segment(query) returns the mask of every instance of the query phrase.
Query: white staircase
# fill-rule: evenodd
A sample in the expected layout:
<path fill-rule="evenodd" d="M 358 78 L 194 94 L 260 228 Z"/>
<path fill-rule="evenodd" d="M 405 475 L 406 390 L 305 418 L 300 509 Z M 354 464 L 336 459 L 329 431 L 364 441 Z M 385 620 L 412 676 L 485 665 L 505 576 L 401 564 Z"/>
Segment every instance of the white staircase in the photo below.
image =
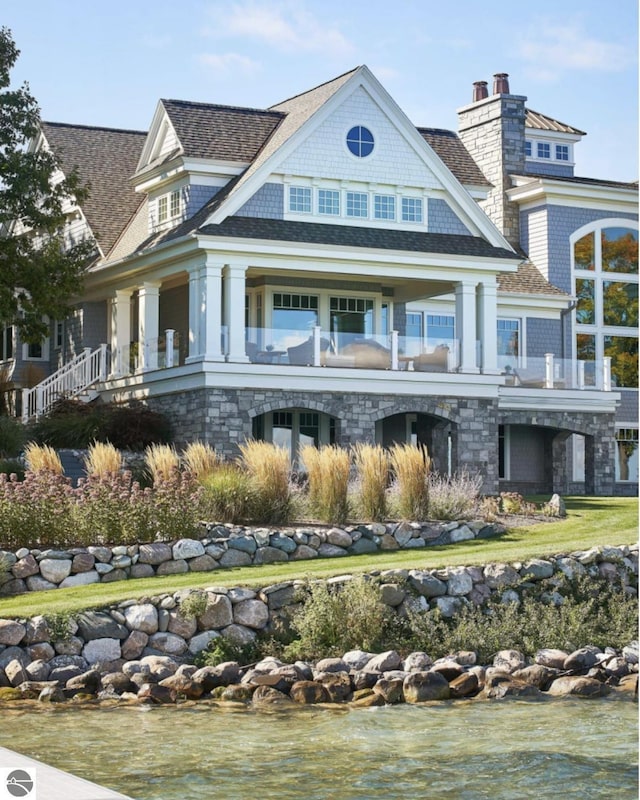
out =
<path fill-rule="evenodd" d="M 22 392 L 22 419 L 26 424 L 32 417 L 36 419 L 50 410 L 57 401 L 63 398 L 78 397 L 88 402 L 97 395 L 91 389 L 98 383 L 107 379 L 107 344 L 102 344 L 95 350 L 86 348 L 69 362 L 65 364 L 54 373 L 35 386 Z"/>

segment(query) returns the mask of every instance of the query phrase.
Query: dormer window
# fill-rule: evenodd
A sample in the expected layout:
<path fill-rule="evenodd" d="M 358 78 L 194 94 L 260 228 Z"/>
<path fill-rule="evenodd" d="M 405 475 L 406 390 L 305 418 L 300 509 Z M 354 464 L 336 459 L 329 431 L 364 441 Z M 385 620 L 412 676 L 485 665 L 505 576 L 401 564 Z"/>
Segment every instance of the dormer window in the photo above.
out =
<path fill-rule="evenodd" d="M 529 157 L 528 158 L 532 157 L 532 142 L 529 140 L 525 140 L 525 157 Z"/>
<path fill-rule="evenodd" d="M 170 193 L 159 197 L 158 200 L 158 225 L 181 216 L 181 194 L 180 190 L 175 190 Z"/>
<path fill-rule="evenodd" d="M 543 159 L 551 159 L 551 145 L 546 142 L 537 142 L 537 157 Z"/>
<path fill-rule="evenodd" d="M 555 156 L 556 160 L 563 161 L 569 161 L 569 149 L 568 145 L 558 145 L 558 143 L 555 147 Z"/>

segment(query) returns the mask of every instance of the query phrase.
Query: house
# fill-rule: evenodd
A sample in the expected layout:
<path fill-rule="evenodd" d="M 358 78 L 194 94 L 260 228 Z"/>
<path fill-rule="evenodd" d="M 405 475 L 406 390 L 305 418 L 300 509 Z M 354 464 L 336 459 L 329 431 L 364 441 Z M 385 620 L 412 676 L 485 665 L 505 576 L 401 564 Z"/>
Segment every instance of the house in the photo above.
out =
<path fill-rule="evenodd" d="M 459 109 L 459 132 L 414 126 L 365 65 L 265 110 L 161 99 L 147 133 L 44 123 L 37 147 L 49 147 L 91 183 L 90 200 L 69 210 L 69 225 L 96 238 L 100 250 L 70 319 L 52 321 L 50 339 L 38 346 L 19 346 L 11 329 L 5 330 L 2 354 L 23 394 L 22 417 L 40 414 L 63 393 L 143 403 L 172 417 L 179 442 L 199 438 L 231 457 L 245 437 L 258 437 L 290 447 L 293 460 L 301 443 L 412 442 L 426 445 L 439 472 L 481 471 L 485 493 L 506 490 L 608 494 L 636 492 L 638 476 L 637 367 L 637 185 L 575 177 L 574 153 L 584 132 L 525 107 L 526 97 L 511 94 L 506 73 L 496 74 L 491 95 L 484 81 L 474 84 L 472 102 Z M 34 386 L 34 366 L 45 379 Z"/>

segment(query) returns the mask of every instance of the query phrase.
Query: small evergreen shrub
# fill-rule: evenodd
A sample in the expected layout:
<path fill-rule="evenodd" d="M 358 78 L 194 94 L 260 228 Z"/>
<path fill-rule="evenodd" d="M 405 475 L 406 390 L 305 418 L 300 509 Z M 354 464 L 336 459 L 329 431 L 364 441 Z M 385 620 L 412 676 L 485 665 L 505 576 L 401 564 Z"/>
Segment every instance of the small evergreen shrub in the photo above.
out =
<path fill-rule="evenodd" d="M 430 468 L 430 459 L 425 448 L 406 444 L 394 444 L 390 451 L 390 457 L 392 469 L 394 475 L 393 494 L 397 511 L 400 517 L 407 520 L 421 521 L 429 518 L 429 490 L 428 479 Z"/>
<path fill-rule="evenodd" d="M 25 428 L 21 422 L 15 418 L 7 416 L 0 415 L 0 458 L 7 459 L 12 459 L 19 455 L 22 449 L 26 439 L 26 432 Z"/>
<path fill-rule="evenodd" d="M 18 480 L 23 481 L 25 474 L 25 467 L 20 461 L 9 459 L 0 460 L 0 473 L 9 476 L 15 474 Z"/>
<path fill-rule="evenodd" d="M 211 640 L 206 648 L 195 655 L 194 660 L 195 665 L 199 667 L 214 666 L 227 662 L 236 662 L 241 665 L 246 665 L 259 660 L 263 655 L 258 641 L 241 645 L 221 635 Z"/>

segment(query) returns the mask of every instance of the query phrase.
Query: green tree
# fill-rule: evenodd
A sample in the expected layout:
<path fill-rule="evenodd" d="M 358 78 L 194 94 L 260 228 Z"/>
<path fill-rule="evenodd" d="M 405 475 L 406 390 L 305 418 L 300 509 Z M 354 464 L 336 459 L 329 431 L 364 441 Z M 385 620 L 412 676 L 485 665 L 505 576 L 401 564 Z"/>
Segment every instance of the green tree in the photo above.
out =
<path fill-rule="evenodd" d="M 54 154 L 44 149 L 32 147 L 40 131 L 40 111 L 27 83 L 16 89 L 10 89 L 10 73 L 19 55 L 10 30 L 4 26 L 0 31 L 0 323 L 15 325 L 23 341 L 36 342 L 46 335 L 48 328 L 42 317 L 63 318 L 67 315 L 69 299 L 79 292 L 88 260 L 96 245 L 87 238 L 74 242 L 65 225 L 71 202 L 81 203 L 87 196 L 87 189 L 80 186 L 78 175 L 74 172 L 59 180 L 59 164 Z"/>

